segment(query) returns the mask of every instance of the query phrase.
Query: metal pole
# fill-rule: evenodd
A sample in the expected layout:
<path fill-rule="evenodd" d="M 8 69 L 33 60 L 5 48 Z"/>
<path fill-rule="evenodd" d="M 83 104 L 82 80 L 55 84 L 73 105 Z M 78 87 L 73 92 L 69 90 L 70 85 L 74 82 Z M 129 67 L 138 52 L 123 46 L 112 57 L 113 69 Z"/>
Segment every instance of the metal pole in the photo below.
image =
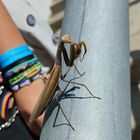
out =
<path fill-rule="evenodd" d="M 128 0 L 67 0 L 63 25 L 62 28 L 62 34 L 66 33 L 70 34 L 75 41 L 84 40 L 87 45 L 87 53 L 82 63 L 77 60 L 77 68 L 82 72 L 86 71 L 86 74 L 80 78 L 75 81 L 86 84 L 93 93 L 97 96 L 101 97 L 101 100 L 86 97 L 90 97 L 86 89 L 82 87 L 76 88 L 67 93 L 67 95 L 71 95 L 65 99 L 62 99 L 60 102 L 64 111 L 75 129 L 75 132 L 65 123 L 67 123 L 60 110 L 57 118 L 56 123 L 57 124 L 53 126 L 57 110 L 57 108 L 54 110 L 50 117 L 45 124 L 42 131 L 41 140 L 131 140 L 130 113 L 130 80 L 129 63 L 128 18 Z M 73 70 L 67 77 L 68 80 L 78 75 L 73 68 Z M 62 88 L 66 87 L 66 83 L 59 81 Z M 71 89 L 74 86 L 80 86 L 76 85 L 71 85 L 67 90 Z M 70 96 L 75 95 L 73 98 Z"/>

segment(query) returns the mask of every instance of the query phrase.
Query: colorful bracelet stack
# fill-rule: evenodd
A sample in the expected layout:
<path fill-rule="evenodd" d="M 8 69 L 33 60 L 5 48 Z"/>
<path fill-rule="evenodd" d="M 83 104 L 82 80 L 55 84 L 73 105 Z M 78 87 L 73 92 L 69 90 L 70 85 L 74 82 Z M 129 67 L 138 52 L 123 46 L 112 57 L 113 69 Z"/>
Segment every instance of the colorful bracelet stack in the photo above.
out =
<path fill-rule="evenodd" d="M 1 130 L 8 127 L 14 122 L 17 115 L 19 111 L 18 110 L 15 104 L 13 93 L 17 91 L 21 88 L 25 86 L 30 85 L 32 81 L 41 77 L 42 77 L 41 74 L 44 73 L 44 70 L 42 70 L 42 66 L 40 62 L 38 60 L 36 56 L 34 56 L 32 52 L 27 45 L 21 45 L 6 52 L 0 56 L 0 70 L 2 73 L 0 72 L 0 130 Z M 13 92 L 8 92 L 8 91 L 12 91 Z"/>
<path fill-rule="evenodd" d="M 40 74 L 42 73 L 42 67 L 40 63 L 37 59 L 36 56 L 34 56 L 32 52 L 27 45 L 21 45 L 21 46 L 14 48 L 8 51 L 2 55 L 1 54 L 0 59 L 1 69 L 3 74 L 4 80 L 4 86 L 9 90 L 13 92 L 15 92 L 19 90 L 21 88 L 25 86 L 30 85 L 31 82 L 36 79 L 40 78 Z"/>

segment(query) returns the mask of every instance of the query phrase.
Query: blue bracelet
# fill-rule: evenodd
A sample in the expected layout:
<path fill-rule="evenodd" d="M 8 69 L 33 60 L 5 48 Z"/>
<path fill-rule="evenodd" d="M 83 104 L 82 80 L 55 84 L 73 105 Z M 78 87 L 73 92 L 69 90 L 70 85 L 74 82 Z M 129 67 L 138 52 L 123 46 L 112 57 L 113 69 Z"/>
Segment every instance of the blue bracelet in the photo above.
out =
<path fill-rule="evenodd" d="M 14 48 L 6 52 L 0 56 L 0 61 L 1 69 L 3 69 L 9 65 L 20 59 L 33 54 L 31 50 L 29 49 L 27 45 L 21 45 L 21 46 Z"/>
<path fill-rule="evenodd" d="M 28 47 L 25 43 L 25 45 L 22 45 L 15 48 L 13 48 L 4 53 L 0 56 L 0 63 L 10 58 L 9 57 L 9 56 L 18 54 L 19 53 L 23 52 L 30 49 Z"/>
<path fill-rule="evenodd" d="M 8 56 L 12 58 L 2 63 L 1 64 L 1 68 L 3 69 L 9 65 L 20 59 L 33 54 L 31 53 L 33 52 L 27 52 L 29 51 L 22 53 L 24 54 L 19 54 L 19 55 L 12 57 L 13 56 Z"/>

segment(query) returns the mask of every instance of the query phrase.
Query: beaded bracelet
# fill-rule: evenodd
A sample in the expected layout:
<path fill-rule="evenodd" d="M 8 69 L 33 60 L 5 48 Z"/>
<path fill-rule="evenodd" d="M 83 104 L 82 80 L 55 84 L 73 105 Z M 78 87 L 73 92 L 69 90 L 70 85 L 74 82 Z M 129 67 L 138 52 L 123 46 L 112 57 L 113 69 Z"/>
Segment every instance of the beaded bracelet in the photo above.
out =
<path fill-rule="evenodd" d="M 14 98 L 12 93 L 8 92 L 4 87 L 5 86 L 1 86 L 0 88 L 2 92 L 1 91 L 0 98 L 0 132 L 3 129 L 10 127 L 15 121 L 18 114 L 19 114 L 19 110 L 18 110 L 16 105 L 15 104 Z"/>

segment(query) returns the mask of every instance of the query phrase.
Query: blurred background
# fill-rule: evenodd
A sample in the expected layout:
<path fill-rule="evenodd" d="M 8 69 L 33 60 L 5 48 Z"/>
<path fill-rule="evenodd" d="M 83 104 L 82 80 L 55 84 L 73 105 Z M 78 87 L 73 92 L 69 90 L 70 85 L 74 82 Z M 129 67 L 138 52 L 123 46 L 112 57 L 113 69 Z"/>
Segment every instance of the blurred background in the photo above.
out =
<path fill-rule="evenodd" d="M 129 22 L 130 40 L 130 57 L 131 75 L 131 99 L 132 117 L 132 128 L 133 140 L 140 140 L 140 22 L 139 18 L 140 14 L 140 0 L 129 0 Z"/>
<path fill-rule="evenodd" d="M 49 68 L 50 70 L 54 62 L 55 55 L 54 55 L 57 49 L 57 40 L 60 34 L 62 21 L 63 21 L 64 14 L 65 0 L 40 0 L 38 3 L 38 0 L 25 0 L 21 1 L 15 0 L 11 1 L 7 0 L 3 0 L 3 1 L 22 33 L 25 38 L 33 47 L 43 63 L 48 66 L 49 64 Z M 140 19 L 139 21 L 140 13 L 140 0 L 130 0 L 128 1 L 129 5 L 129 23 L 130 45 L 130 56 L 131 78 L 131 106 L 132 110 L 131 117 L 131 124 L 132 130 L 133 140 L 140 140 Z M 23 12 L 19 14 L 19 10 L 23 5 L 26 10 L 22 11 Z M 27 20 L 27 16 L 28 18 L 30 14 L 31 15 L 29 19 Z M 48 38 L 44 38 L 44 36 L 47 36 L 48 34 Z M 38 34 L 38 31 L 40 31 L 40 34 Z M 39 26 L 34 26 L 36 24 Z M 46 52 L 50 52 L 46 54 Z M 27 23 L 24 22 L 27 21 Z M 37 47 L 40 46 L 42 47 Z M 43 51 L 46 50 L 48 51 Z"/>

